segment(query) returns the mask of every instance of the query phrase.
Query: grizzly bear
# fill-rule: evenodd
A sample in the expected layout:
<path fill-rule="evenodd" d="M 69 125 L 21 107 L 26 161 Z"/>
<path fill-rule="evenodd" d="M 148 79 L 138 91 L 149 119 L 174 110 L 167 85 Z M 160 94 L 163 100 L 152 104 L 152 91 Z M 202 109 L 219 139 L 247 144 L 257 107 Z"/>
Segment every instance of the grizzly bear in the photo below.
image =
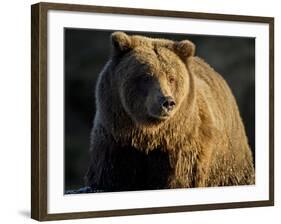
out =
<path fill-rule="evenodd" d="M 248 144 L 244 128 L 234 96 L 224 79 L 205 62 L 201 59 L 195 56 L 195 46 L 190 40 L 176 41 L 161 39 L 155 39 L 137 35 L 129 35 L 122 32 L 115 32 L 111 35 L 112 55 L 99 76 L 96 88 L 96 112 L 92 129 L 90 149 L 91 161 L 86 177 L 87 185 L 94 189 L 105 191 L 144 190 L 157 189 L 242 185 L 254 184 L 255 178 L 252 154 Z"/>

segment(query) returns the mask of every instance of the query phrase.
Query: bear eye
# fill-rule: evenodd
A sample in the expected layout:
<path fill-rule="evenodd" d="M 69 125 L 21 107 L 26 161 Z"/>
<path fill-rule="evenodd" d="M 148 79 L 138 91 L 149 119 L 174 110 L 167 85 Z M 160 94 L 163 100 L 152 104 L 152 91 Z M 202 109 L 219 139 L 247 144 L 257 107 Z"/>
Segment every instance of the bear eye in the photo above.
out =
<path fill-rule="evenodd" d="M 173 84 L 175 81 L 175 77 L 169 77 L 169 79 L 168 79 L 170 84 Z"/>
<path fill-rule="evenodd" d="M 146 83 L 150 81 L 151 79 L 151 77 L 147 75 L 146 75 L 142 77 L 141 76 L 141 81 L 144 83 Z"/>
<path fill-rule="evenodd" d="M 151 79 L 151 77 L 147 76 L 141 76 L 136 78 L 136 82 L 140 88 L 145 88 L 148 84 Z"/>

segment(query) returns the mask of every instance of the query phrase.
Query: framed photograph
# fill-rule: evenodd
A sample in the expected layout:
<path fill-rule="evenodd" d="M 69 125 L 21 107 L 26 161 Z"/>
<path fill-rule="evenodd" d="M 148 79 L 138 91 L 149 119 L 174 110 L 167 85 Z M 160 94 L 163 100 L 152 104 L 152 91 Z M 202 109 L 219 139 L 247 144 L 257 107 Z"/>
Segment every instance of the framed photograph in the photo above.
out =
<path fill-rule="evenodd" d="M 266 17 L 230 15 L 188 12 L 48 3 L 32 4 L 32 47 L 31 51 L 32 63 L 32 149 L 32 183 L 31 218 L 42 221 L 52 220 L 146 214 L 266 206 L 274 206 L 274 18 Z"/>

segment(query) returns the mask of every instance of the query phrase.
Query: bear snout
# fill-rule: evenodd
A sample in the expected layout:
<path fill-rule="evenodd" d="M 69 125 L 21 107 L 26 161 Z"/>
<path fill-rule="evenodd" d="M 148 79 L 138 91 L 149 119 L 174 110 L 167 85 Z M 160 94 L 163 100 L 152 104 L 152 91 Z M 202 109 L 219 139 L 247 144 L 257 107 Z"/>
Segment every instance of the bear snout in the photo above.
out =
<path fill-rule="evenodd" d="M 174 100 L 171 96 L 166 96 L 162 97 L 159 97 L 159 102 L 162 108 L 165 112 L 171 112 L 174 108 L 176 104 Z"/>

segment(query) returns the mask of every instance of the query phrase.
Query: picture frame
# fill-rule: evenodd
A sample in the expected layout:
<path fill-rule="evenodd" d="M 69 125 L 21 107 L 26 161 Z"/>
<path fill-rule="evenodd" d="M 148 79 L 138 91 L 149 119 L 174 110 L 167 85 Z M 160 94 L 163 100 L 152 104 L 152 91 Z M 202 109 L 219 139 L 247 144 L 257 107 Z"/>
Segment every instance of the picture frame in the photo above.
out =
<path fill-rule="evenodd" d="M 191 12 L 128 8 L 52 3 L 38 3 L 31 6 L 31 119 L 31 132 L 32 136 L 31 147 L 31 218 L 41 221 L 67 219 L 73 219 L 146 214 L 211 210 L 219 209 L 270 206 L 274 206 L 274 18 L 270 17 L 250 16 L 232 15 Z M 56 189 L 57 179 L 63 187 L 63 172 L 58 171 L 58 177 L 54 177 L 53 173 L 60 169 L 55 164 L 64 164 L 60 157 L 55 158 L 54 149 L 63 155 L 63 145 L 56 142 L 63 141 L 63 132 L 53 137 L 53 133 L 50 128 L 50 120 L 63 124 L 63 113 L 59 115 L 49 108 L 55 108 L 56 104 L 50 107 L 57 94 L 56 88 L 63 93 L 63 82 L 54 83 L 53 73 L 62 78 L 64 73 L 57 73 L 64 70 L 53 70 L 51 66 L 56 67 L 52 60 L 53 53 L 50 49 L 62 49 L 57 42 L 63 43 L 63 29 L 68 26 L 64 22 L 69 19 L 68 24 L 72 21 L 74 27 L 88 29 L 92 24 L 79 27 L 78 22 L 74 24 L 73 19 L 82 22 L 89 21 L 90 15 L 101 15 L 103 19 L 111 16 L 130 17 L 132 23 L 124 26 L 123 30 L 130 29 L 135 32 L 136 28 L 133 26 L 133 17 L 140 21 L 150 18 L 161 21 L 161 18 L 167 22 L 177 20 L 191 21 L 207 23 L 211 26 L 216 23 L 220 23 L 225 26 L 232 24 L 241 26 L 241 32 L 243 37 L 243 29 L 246 30 L 246 26 L 261 27 L 255 34 L 253 29 L 252 37 L 260 41 L 256 43 L 257 48 L 259 43 L 264 45 L 266 56 L 258 59 L 262 51 L 256 51 L 257 62 L 262 62 L 267 75 L 261 76 L 261 80 L 256 80 L 256 92 L 259 87 L 264 91 L 256 97 L 256 103 L 263 100 L 257 98 L 263 93 L 266 104 L 256 108 L 256 112 L 260 113 L 257 108 L 265 108 L 266 114 L 263 124 L 267 127 L 257 136 L 266 139 L 264 143 L 266 156 L 265 161 L 260 167 L 266 168 L 263 174 L 263 180 L 257 179 L 256 186 L 261 183 L 264 189 L 263 196 L 244 200 L 223 202 L 223 200 L 185 204 L 185 200 L 178 205 L 168 202 L 158 207 L 148 201 L 139 207 L 130 207 L 130 200 L 137 194 L 139 198 L 153 197 L 156 193 L 152 191 L 148 195 L 140 193 L 117 194 L 113 193 L 102 194 L 101 198 L 95 200 L 103 200 L 107 197 L 107 201 L 115 200 L 128 201 L 127 205 L 119 208 L 97 209 L 91 209 L 91 200 L 87 198 L 93 194 L 68 196 L 62 193 L 63 189 Z M 62 23 L 55 28 L 60 36 L 51 36 L 53 25 Z M 81 211 L 70 206 L 74 202 L 83 204 Z M 179 201 L 185 190 L 177 191 L 177 196 Z M 229 30 L 224 30 L 222 34 L 213 33 L 212 35 L 228 35 Z M 59 198 L 52 199 L 57 196 L 64 198 L 62 203 Z M 256 175 L 262 170 L 257 166 Z M 58 208 L 50 209 L 55 203 Z M 194 33 L 202 33 L 199 28 Z M 261 121 L 256 118 L 256 126 Z M 121 30 L 122 28 L 116 26 L 116 30 Z M 64 56 L 62 51 L 58 57 Z M 199 191 L 208 191 L 203 188 Z M 208 194 L 213 193 L 211 188 Z M 72 13 L 74 18 L 69 18 Z M 87 207 L 84 201 L 88 201 Z M 96 28 L 101 29 L 102 25 Z M 62 57 L 59 63 L 63 61 Z"/>

